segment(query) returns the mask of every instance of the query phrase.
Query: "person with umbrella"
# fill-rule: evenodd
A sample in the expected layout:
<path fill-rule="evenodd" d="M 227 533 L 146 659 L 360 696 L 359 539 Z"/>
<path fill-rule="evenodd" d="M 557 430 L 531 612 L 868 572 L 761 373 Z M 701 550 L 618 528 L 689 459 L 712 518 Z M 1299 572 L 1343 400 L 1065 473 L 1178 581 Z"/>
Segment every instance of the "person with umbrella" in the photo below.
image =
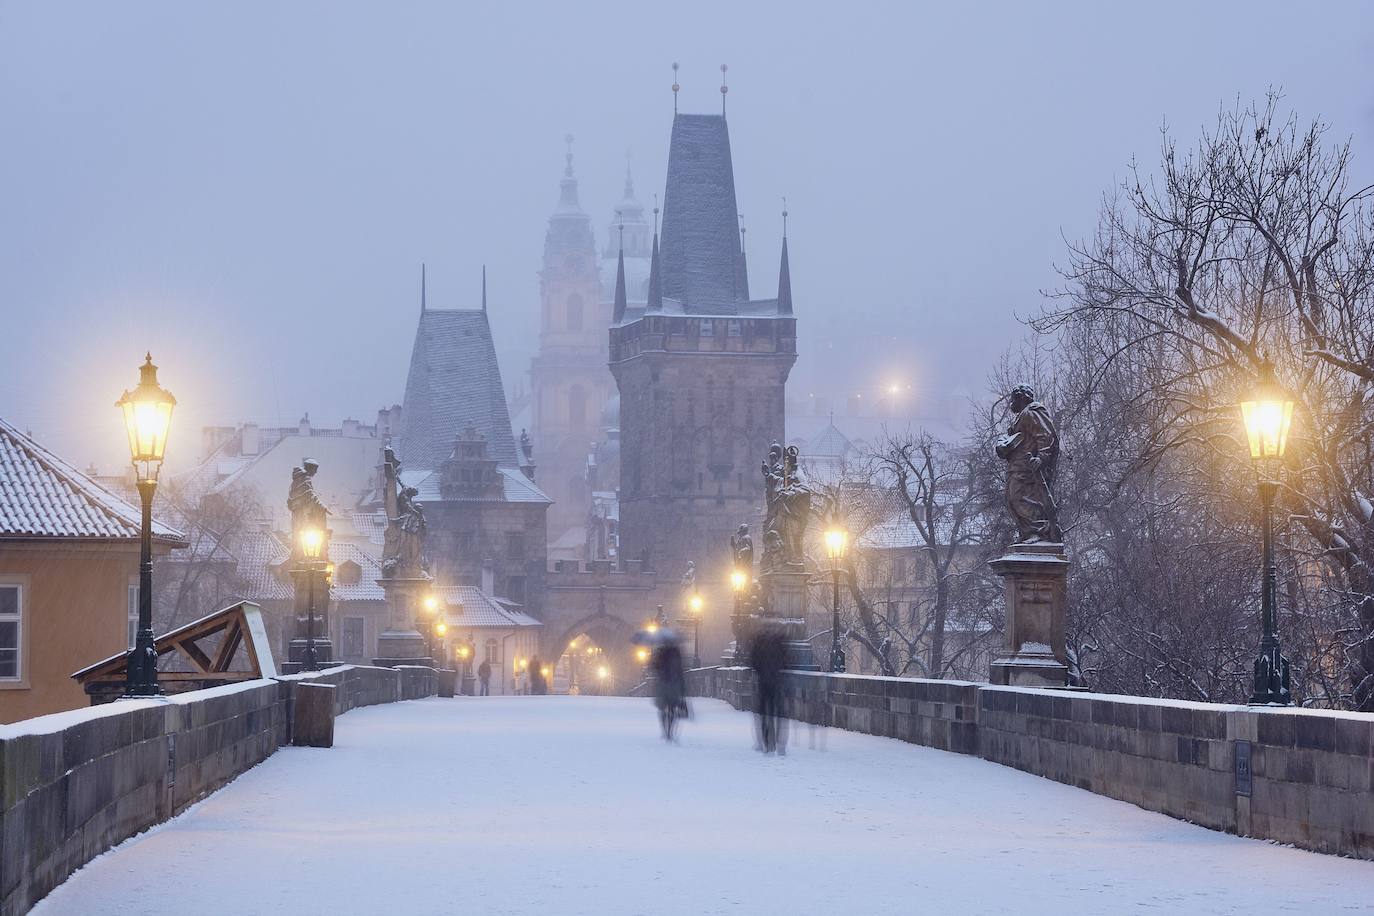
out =
<path fill-rule="evenodd" d="M 634 643 L 650 647 L 651 653 L 647 668 L 653 683 L 653 694 L 664 740 L 671 741 L 675 739 L 677 720 L 689 714 L 686 698 L 685 665 L 679 635 L 667 626 L 660 605 L 657 620 L 644 630 L 635 634 Z"/>

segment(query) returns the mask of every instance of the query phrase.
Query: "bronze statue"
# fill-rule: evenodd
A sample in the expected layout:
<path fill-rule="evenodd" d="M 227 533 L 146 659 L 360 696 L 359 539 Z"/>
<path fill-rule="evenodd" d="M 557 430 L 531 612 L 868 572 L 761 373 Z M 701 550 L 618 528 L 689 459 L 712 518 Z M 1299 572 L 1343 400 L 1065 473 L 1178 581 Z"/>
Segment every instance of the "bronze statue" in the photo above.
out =
<path fill-rule="evenodd" d="M 734 568 L 752 576 L 753 570 L 753 545 L 748 523 L 741 523 L 738 528 L 736 534 L 731 537 L 730 544 L 732 552 Z"/>
<path fill-rule="evenodd" d="M 313 487 L 313 478 L 320 466 L 312 459 L 306 458 L 301 465 L 292 470 L 292 480 L 286 502 L 287 508 L 291 513 L 292 549 L 293 553 L 299 550 L 299 538 L 302 531 L 311 528 L 325 530 L 328 512 L 319 499 Z"/>
<path fill-rule="evenodd" d="M 1052 490 L 1059 451 L 1059 441 L 1056 429 L 1046 407 L 1035 399 L 1034 391 L 1028 385 L 1017 385 L 1010 394 L 1010 409 L 1014 416 L 1006 434 L 999 437 L 995 445 L 996 454 L 1007 462 L 1007 503 L 1018 528 L 1019 543 L 1058 542 L 1063 540 Z"/>

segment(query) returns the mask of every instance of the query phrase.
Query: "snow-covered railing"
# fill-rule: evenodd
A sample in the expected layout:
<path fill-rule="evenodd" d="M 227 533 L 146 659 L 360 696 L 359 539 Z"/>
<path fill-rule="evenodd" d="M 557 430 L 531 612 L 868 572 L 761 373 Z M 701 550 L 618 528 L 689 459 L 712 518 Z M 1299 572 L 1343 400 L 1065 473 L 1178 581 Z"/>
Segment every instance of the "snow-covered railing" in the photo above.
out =
<path fill-rule="evenodd" d="M 334 684 L 336 715 L 357 707 L 434 694 L 435 680 L 433 670 L 340 666 L 320 672 L 256 680 L 161 698 L 125 700 L 0 726 L 0 916 L 24 913 L 75 870 L 115 844 L 177 814 L 263 760 L 291 739 L 294 683 L 305 680 Z"/>
<path fill-rule="evenodd" d="M 1318 851 L 1374 860 L 1374 715 L 1283 707 L 1252 707 L 945 681 L 789 671 L 786 677 L 785 710 L 791 718 L 973 755 L 1218 830 L 1282 842 Z M 717 697 L 745 710 L 754 707 L 752 672 L 743 668 L 716 668 L 689 672 L 689 686 L 695 695 Z"/>

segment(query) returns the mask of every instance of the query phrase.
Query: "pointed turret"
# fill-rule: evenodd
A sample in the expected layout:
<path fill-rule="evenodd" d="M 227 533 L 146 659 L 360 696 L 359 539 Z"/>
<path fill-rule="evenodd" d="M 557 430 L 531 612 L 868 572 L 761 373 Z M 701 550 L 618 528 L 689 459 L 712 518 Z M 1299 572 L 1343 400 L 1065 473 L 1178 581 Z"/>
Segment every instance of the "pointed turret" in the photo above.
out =
<path fill-rule="evenodd" d="M 663 299 L 660 269 L 659 241 L 657 231 L 653 237 L 646 306 L 646 312 L 663 312 Z"/>
<path fill-rule="evenodd" d="M 622 322 L 625 316 L 627 304 L 623 236 L 623 225 L 621 231 L 621 242 L 618 256 L 617 275 L 614 299 L 613 323 L 618 324 Z"/>
<path fill-rule="evenodd" d="M 782 247 L 777 299 L 778 315 L 793 315 L 793 309 L 787 243 L 787 238 L 785 233 L 782 240 Z"/>
<path fill-rule="evenodd" d="M 740 300 L 749 300 L 748 276 L 745 243 L 745 228 L 743 224 L 743 219 L 741 215 L 740 220 L 739 238 L 740 242 L 738 258 L 736 262 L 736 277 L 735 290 L 736 298 Z"/>
<path fill-rule="evenodd" d="M 578 185 L 573 168 L 572 135 L 568 134 L 564 137 L 568 148 L 565 157 L 565 168 L 563 177 L 560 184 L 560 202 L 554 214 L 582 214 L 586 211 L 581 208 L 578 196 Z"/>

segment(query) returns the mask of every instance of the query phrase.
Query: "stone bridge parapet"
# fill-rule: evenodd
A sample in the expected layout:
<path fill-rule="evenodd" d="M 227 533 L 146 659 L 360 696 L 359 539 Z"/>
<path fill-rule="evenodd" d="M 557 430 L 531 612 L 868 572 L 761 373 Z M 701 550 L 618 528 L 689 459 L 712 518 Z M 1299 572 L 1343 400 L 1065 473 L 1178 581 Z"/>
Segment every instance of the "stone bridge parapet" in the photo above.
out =
<path fill-rule="evenodd" d="M 785 688 L 785 711 L 790 718 L 972 755 L 1211 828 L 1328 853 L 1374 860 L 1374 714 L 1285 707 L 1251 707 L 960 682 L 788 671 Z M 719 698 L 742 710 L 754 707 L 752 674 L 745 668 L 705 668 L 688 673 L 692 695 Z"/>

